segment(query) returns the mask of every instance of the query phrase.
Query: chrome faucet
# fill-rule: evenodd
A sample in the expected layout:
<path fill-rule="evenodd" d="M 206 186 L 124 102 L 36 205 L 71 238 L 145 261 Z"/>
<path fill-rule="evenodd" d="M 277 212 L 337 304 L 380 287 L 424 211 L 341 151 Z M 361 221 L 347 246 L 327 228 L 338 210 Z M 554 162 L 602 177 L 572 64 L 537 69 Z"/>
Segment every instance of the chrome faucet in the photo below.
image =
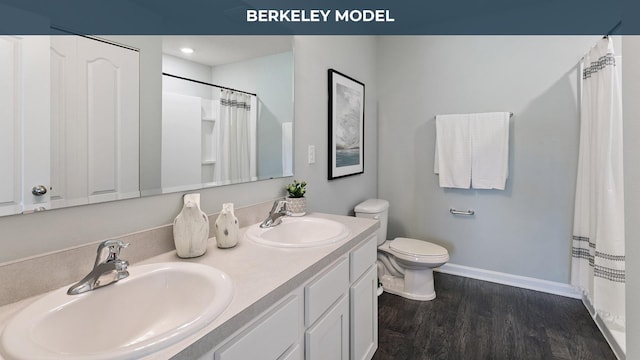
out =
<path fill-rule="evenodd" d="M 81 280 L 69 288 L 67 292 L 68 295 L 76 295 L 102 287 L 116 282 L 129 276 L 127 269 L 129 264 L 128 261 L 118 258 L 121 249 L 126 247 L 130 244 L 125 243 L 120 240 L 106 240 L 98 246 L 96 258 L 94 266 L 91 272 Z M 106 252 L 106 259 L 103 254 Z"/>
<path fill-rule="evenodd" d="M 281 217 L 292 214 L 287 209 L 287 201 L 283 200 L 278 200 L 274 202 L 274 203 L 270 211 L 268 216 L 260 225 L 261 228 L 267 228 L 278 225 L 282 222 Z"/>

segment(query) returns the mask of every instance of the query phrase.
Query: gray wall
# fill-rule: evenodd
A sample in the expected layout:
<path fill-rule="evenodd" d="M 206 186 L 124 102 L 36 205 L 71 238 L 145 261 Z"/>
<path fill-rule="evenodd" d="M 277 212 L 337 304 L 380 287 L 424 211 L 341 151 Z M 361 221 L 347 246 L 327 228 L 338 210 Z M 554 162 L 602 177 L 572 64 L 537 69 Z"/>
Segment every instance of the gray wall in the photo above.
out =
<path fill-rule="evenodd" d="M 595 42 L 598 37 L 528 37 L 430 36 L 426 37 L 382 37 L 378 45 L 379 103 L 379 196 L 390 201 L 389 237 L 406 236 L 429 240 L 444 246 L 450 251 L 451 263 L 540 279 L 568 283 L 570 271 L 570 249 L 579 127 L 577 92 L 579 60 Z M 510 127 L 510 170 L 505 191 L 445 189 L 438 187 L 438 177 L 433 172 L 435 129 L 435 114 L 507 111 L 515 112 Z M 451 207 L 476 210 L 474 217 L 458 217 L 448 214 Z"/>
<path fill-rule="evenodd" d="M 622 41 L 624 49 L 623 86 L 624 147 L 625 216 L 626 268 L 626 359 L 640 359 L 640 331 L 640 310 L 637 305 L 640 301 L 640 223 L 637 218 L 640 211 L 640 163 L 637 158 L 640 151 L 640 104 L 638 100 L 640 96 L 640 69 L 636 64 L 640 63 L 640 36 L 624 36 Z"/>
<path fill-rule="evenodd" d="M 352 214 L 353 207 L 360 201 L 377 196 L 377 148 L 378 128 L 377 123 L 376 38 L 371 36 L 295 36 L 294 41 L 295 73 L 295 116 L 296 122 L 294 126 L 295 166 L 296 179 L 309 181 L 307 198 L 311 208 L 318 211 L 340 214 Z M 328 157 L 328 130 L 327 71 L 330 67 L 365 83 L 364 174 L 327 181 Z M 309 145 L 314 145 L 316 149 L 316 163 L 312 165 L 307 164 L 307 150 Z"/>
<path fill-rule="evenodd" d="M 377 179 L 376 149 L 375 44 L 374 38 L 343 37 L 337 38 L 300 37 L 295 40 L 295 99 L 295 168 L 296 178 L 308 180 L 309 184 L 309 206 L 311 211 L 321 211 L 347 215 L 357 200 L 376 196 Z M 181 193 L 172 194 L 61 209 L 26 215 L 0 217 L 0 263 L 118 236 L 131 232 L 171 223 L 181 208 Z M 367 84 L 367 113 L 365 174 L 331 182 L 326 181 L 327 77 L 326 72 L 329 65 L 353 76 Z M 284 187 L 292 177 L 245 184 L 224 186 L 200 191 L 203 210 L 209 214 L 218 212 L 223 202 L 234 202 L 237 207 L 258 203 L 285 195 Z M 161 114 L 161 49 L 159 41 L 154 48 L 156 53 L 156 71 L 143 70 L 142 88 L 141 113 L 160 124 Z M 308 144 L 315 144 L 318 149 L 317 164 L 306 165 L 306 150 Z M 160 152 L 158 143 L 157 148 L 140 150 Z M 145 52 L 141 54 L 141 58 L 153 55 Z M 147 91 L 154 96 L 147 96 Z"/>

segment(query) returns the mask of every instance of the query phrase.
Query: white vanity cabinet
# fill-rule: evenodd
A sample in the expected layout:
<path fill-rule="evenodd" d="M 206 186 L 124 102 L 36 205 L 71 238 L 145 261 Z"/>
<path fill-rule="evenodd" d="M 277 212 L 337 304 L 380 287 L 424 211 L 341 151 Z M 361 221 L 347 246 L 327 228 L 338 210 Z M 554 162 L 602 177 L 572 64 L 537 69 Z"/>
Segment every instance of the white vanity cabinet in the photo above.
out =
<path fill-rule="evenodd" d="M 377 307 L 376 238 L 375 233 L 359 244 L 347 254 L 343 255 L 261 315 L 257 316 L 256 320 L 200 359 L 229 360 L 245 360 L 250 359 L 275 360 L 367 360 L 372 358 L 377 346 Z"/>
<path fill-rule="evenodd" d="M 345 256 L 337 261 L 305 286 L 305 324 L 306 328 L 304 341 L 305 347 L 305 360 L 320 360 L 324 359 L 347 360 L 349 351 L 349 299 L 348 295 L 349 283 L 349 259 Z"/>
<path fill-rule="evenodd" d="M 367 360 L 372 358 L 378 346 L 378 324 L 377 320 L 378 308 L 377 287 L 378 283 L 376 262 L 377 258 L 377 237 L 373 235 L 350 253 L 350 288 L 349 292 L 350 304 L 350 360 Z"/>

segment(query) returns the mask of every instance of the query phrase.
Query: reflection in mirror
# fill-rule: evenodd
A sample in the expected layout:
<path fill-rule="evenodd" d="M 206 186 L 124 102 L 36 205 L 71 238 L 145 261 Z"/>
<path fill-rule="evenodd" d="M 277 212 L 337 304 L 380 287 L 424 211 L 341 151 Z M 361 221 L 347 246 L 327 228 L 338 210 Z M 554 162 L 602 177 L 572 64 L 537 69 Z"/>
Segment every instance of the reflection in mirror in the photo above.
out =
<path fill-rule="evenodd" d="M 256 153 L 256 140 L 258 101 L 256 94 L 247 93 L 236 89 L 227 89 L 165 73 L 163 77 L 162 142 L 162 192 L 170 192 L 196 188 L 201 185 L 205 187 L 257 180 Z"/>
<path fill-rule="evenodd" d="M 71 35 L 41 36 L 22 36 L 0 35 L 0 176 L 0 216 L 38 211 L 227 184 L 288 176 L 292 175 L 293 87 L 293 60 L 291 36 L 210 36 L 166 37 L 150 36 L 95 38 Z M 198 119 L 187 129 L 171 129 L 188 123 L 188 111 L 173 106 L 175 124 L 160 124 L 159 112 L 170 105 L 170 99 L 162 105 L 160 86 L 162 74 L 160 62 L 165 72 L 217 86 L 203 85 L 208 95 L 198 95 L 193 82 L 172 78 L 163 82 L 167 90 L 164 97 L 199 96 Z M 243 101 L 249 123 L 240 129 L 233 125 L 234 114 L 224 114 L 220 99 L 232 105 Z M 221 97 L 224 88 L 234 89 L 235 99 Z M 191 55 L 183 55 L 179 49 L 187 46 L 195 49 Z M 225 135 L 233 130 L 248 137 L 232 137 Z M 243 92 L 256 94 L 246 99 L 236 99 Z"/>
<path fill-rule="evenodd" d="M 139 99 L 139 55 L 138 51 L 98 39 L 72 35 L 54 36 L 0 36 L 0 135 L 0 216 L 135 197 L 139 197 L 138 159 Z"/>
<path fill-rule="evenodd" d="M 143 193 L 164 193 L 287 176 L 291 176 L 293 171 L 292 139 L 293 125 L 293 64 L 292 39 L 288 36 L 170 36 L 163 38 L 162 133 L 161 176 L 161 189 L 142 189 Z M 184 48 L 193 49 L 188 54 L 180 52 Z"/>

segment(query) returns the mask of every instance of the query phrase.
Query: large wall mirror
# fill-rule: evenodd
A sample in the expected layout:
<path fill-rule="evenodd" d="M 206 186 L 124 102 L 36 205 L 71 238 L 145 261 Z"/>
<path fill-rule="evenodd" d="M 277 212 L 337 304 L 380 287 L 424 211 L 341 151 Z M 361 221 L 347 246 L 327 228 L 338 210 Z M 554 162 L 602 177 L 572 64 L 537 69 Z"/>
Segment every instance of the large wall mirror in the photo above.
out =
<path fill-rule="evenodd" d="M 292 175 L 293 89 L 293 51 L 291 36 L 233 36 L 161 37 L 162 47 L 141 48 L 130 44 L 72 35 L 50 36 L 0 36 L 0 216 L 210 187 Z M 152 74 L 162 79 L 162 97 L 149 101 L 141 101 L 149 92 L 149 82 L 140 80 L 149 56 L 162 61 L 162 73 Z M 161 118 L 140 122 L 140 114 L 146 111 L 145 106 L 160 107 Z M 149 37 L 149 43 L 158 43 L 159 36 Z M 151 150 L 144 148 L 148 143 L 159 144 Z M 193 49 L 189 55 L 182 52 L 184 48 Z"/>
<path fill-rule="evenodd" d="M 273 178 L 292 175 L 293 85 L 293 58 L 291 37 L 239 36 L 167 36 L 163 38 L 162 123 L 162 143 L 160 191 L 164 193 Z M 143 192 L 159 190 L 142 188 Z"/>

